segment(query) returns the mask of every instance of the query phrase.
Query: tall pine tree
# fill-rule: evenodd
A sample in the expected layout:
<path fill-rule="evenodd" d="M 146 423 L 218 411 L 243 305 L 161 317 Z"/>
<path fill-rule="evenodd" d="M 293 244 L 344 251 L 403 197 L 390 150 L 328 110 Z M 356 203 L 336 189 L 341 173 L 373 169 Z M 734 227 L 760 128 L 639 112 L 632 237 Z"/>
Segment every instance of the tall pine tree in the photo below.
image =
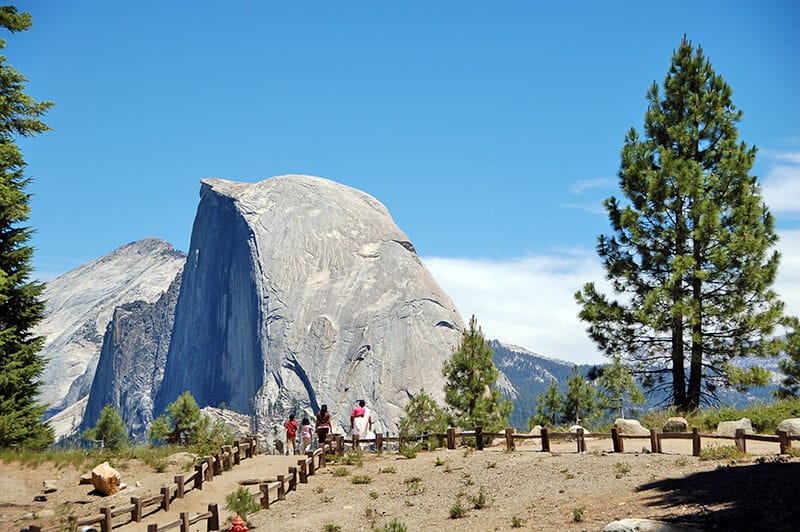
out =
<path fill-rule="evenodd" d="M 43 288 L 43 284 L 31 281 L 33 249 L 28 243 L 33 230 L 23 225 L 29 218 L 29 195 L 24 191 L 30 179 L 24 176 L 25 161 L 14 139 L 21 137 L 29 137 L 49 129 L 39 118 L 52 104 L 48 102 L 37 102 L 24 93 L 26 78 L 6 63 L 6 58 L 0 55 L 0 447 L 19 445 L 36 448 L 44 447 L 53 441 L 53 433 L 50 427 L 40 422 L 45 406 L 36 403 L 40 384 L 38 380 L 45 362 L 39 354 L 44 338 L 32 336 L 31 331 L 43 316 L 44 305 L 40 298 Z M 0 10 L 0 26 L 13 33 L 27 29 L 32 25 L 29 13 L 18 13 L 14 7 L 4 5 Z M 0 39 L 0 49 L 5 48 L 5 40 Z"/>
<path fill-rule="evenodd" d="M 772 218 L 764 202 L 755 176 L 749 175 L 757 150 L 738 141 L 736 124 L 743 114 L 733 105 L 731 88 L 714 70 L 709 60 L 684 37 L 672 60 L 662 91 L 655 82 L 646 95 L 649 103 L 644 122 L 644 139 L 632 128 L 625 137 L 619 175 L 624 201 L 611 197 L 604 201 L 614 234 L 600 236 L 597 248 L 618 299 L 609 299 L 590 282 L 575 296 L 582 307 L 580 318 L 589 323 L 588 334 L 608 356 L 627 358 L 645 379 L 645 384 L 667 393 L 671 403 L 684 412 L 714 399 L 718 385 L 745 384 L 757 374 L 731 370 L 734 358 L 749 355 L 772 355 L 780 342 L 770 339 L 775 325 L 781 318 L 783 306 L 771 288 L 777 273 L 779 254 L 771 250 L 777 241 Z"/>
<path fill-rule="evenodd" d="M 487 431 L 498 431 L 508 426 L 508 419 L 512 406 L 510 401 L 502 399 L 499 390 L 492 388 L 500 374 L 493 362 L 493 352 L 477 323 L 476 317 L 472 316 L 468 328 L 463 332 L 461 342 L 448 361 L 443 364 L 443 374 L 446 379 L 445 392 L 445 401 L 450 408 L 456 425 L 463 428 L 483 427 Z"/>

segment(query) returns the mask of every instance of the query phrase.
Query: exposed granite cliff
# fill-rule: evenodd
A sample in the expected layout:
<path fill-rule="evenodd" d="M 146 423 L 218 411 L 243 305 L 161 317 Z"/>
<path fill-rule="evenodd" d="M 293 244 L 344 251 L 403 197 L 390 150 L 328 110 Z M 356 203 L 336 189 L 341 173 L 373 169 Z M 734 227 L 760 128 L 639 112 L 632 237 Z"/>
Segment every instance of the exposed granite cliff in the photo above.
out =
<path fill-rule="evenodd" d="M 463 323 L 453 304 L 424 267 L 407 236 L 395 226 L 387 209 L 370 195 L 325 179 L 289 174 L 250 184 L 214 179 L 204 179 L 179 297 L 164 378 L 156 400 L 156 414 L 185 390 L 190 390 L 202 406 L 224 404 L 240 412 L 256 413 L 262 424 L 278 419 L 298 407 L 311 412 L 326 402 L 334 415 L 334 424 L 345 425 L 353 402 L 363 397 L 371 405 L 379 429 L 394 431 L 409 396 L 423 388 L 441 398 L 443 382 L 440 368 L 460 339 Z"/>
<path fill-rule="evenodd" d="M 46 285 L 43 298 L 46 302 L 46 314 L 33 333 L 47 337 L 41 355 L 48 360 L 41 377 L 43 383 L 40 401 L 49 406 L 48 417 L 77 402 L 88 393 L 98 361 L 104 333 L 116 306 L 138 300 L 153 302 L 168 288 L 185 261 L 185 255 L 163 240 L 149 238 L 122 246 L 113 252 L 51 280 Z"/>
<path fill-rule="evenodd" d="M 106 330 L 101 351 L 80 429 L 84 430 L 94 426 L 104 406 L 110 404 L 119 411 L 130 433 L 136 438 L 143 436 L 153 418 L 153 399 L 162 381 L 172 330 L 176 304 L 180 288 L 181 273 L 179 272 L 166 292 L 153 303 L 138 301 L 124 304 L 116 308 Z"/>

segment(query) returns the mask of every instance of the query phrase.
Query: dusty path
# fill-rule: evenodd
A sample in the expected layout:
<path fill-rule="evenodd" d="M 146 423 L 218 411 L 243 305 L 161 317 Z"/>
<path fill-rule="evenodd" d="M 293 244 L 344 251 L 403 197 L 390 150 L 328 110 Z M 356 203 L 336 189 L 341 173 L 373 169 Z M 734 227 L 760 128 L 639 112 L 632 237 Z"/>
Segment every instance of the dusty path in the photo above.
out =
<path fill-rule="evenodd" d="M 340 526 L 342 531 L 371 529 L 397 518 L 413 530 L 447 529 L 509 530 L 517 518 L 524 530 L 599 530 L 606 522 L 623 517 L 651 517 L 706 529 L 726 530 L 725 524 L 736 523 L 735 530 L 753 530 L 776 516 L 800 518 L 795 496 L 800 490 L 800 459 L 777 458 L 777 444 L 747 442 L 750 456 L 733 464 L 723 461 L 702 461 L 691 456 L 691 440 L 663 441 L 664 454 L 649 454 L 649 440 L 626 440 L 624 454 L 611 453 L 609 439 L 587 439 L 587 453 L 577 454 L 575 443 L 553 443 L 552 453 L 541 453 L 539 441 L 528 441 L 509 454 L 500 445 L 480 452 L 464 449 L 423 452 L 409 460 L 394 452 L 365 453 L 363 466 L 329 465 L 269 509 L 250 516 L 259 530 L 321 531 L 328 525 Z M 93 493 L 91 486 L 77 484 L 80 474 L 92 468 L 88 464 L 79 470 L 45 464 L 37 468 L 22 467 L 17 463 L 0 463 L 0 531 L 18 531 L 30 523 L 52 525 L 72 514 L 84 516 L 99 513 L 100 506 L 128 506 L 131 496 L 152 496 L 187 469 L 175 463 L 161 474 L 136 460 L 115 464 L 129 487 L 115 496 L 103 497 Z M 225 496 L 238 488 L 240 480 L 273 478 L 297 463 L 298 457 L 259 455 L 204 484 L 202 491 L 188 491 L 184 500 L 173 500 L 170 512 L 157 511 L 146 516 L 144 522 L 115 526 L 114 531 L 146 530 L 147 523 L 165 524 L 178 519 L 182 510 L 194 515 L 205 512 L 210 501 L 218 504 L 225 520 Z M 33 502 L 34 495 L 41 494 L 42 480 L 50 480 L 58 489 L 44 502 Z M 465 516 L 453 521 L 449 510 L 460 501 L 466 508 Z M 475 509 L 469 499 L 478 498 L 482 489 L 487 501 L 486 507 Z M 788 530 L 780 520 L 761 530 Z M 353 483 L 353 477 L 369 477 L 365 484 Z M 731 442 L 703 441 L 703 447 Z M 199 523 L 192 530 L 203 531 L 206 527 Z"/>

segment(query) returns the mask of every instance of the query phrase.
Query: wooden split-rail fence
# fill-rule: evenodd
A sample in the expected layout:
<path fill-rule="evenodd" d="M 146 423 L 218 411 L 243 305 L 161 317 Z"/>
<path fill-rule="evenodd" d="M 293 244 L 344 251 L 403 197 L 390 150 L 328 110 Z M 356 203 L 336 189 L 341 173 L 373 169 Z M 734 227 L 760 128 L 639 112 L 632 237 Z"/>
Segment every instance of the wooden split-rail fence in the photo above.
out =
<path fill-rule="evenodd" d="M 713 439 L 732 440 L 739 450 L 746 452 L 746 441 L 774 442 L 778 444 L 779 454 L 788 454 L 792 446 L 792 441 L 800 441 L 800 436 L 789 434 L 785 431 L 777 431 L 776 435 L 747 434 L 743 429 L 737 429 L 734 436 L 730 436 L 713 433 L 703 433 L 694 427 L 691 432 L 661 432 L 656 429 L 650 429 L 649 435 L 638 435 L 622 434 L 617 428 L 613 428 L 610 433 L 597 433 L 585 434 L 584 429 L 580 428 L 575 432 L 552 432 L 547 428 L 542 428 L 540 434 L 516 433 L 513 428 L 508 428 L 503 432 L 484 432 L 480 426 L 471 431 L 459 431 L 451 426 L 445 435 L 431 435 L 446 439 L 448 449 L 455 449 L 457 438 L 474 438 L 476 449 L 483 449 L 485 441 L 504 437 L 507 451 L 515 450 L 517 441 L 540 440 L 542 452 L 550 452 L 550 440 L 574 440 L 576 444 L 576 452 L 586 452 L 586 438 L 599 439 L 607 438 L 611 440 L 613 452 L 624 452 L 624 440 L 649 440 L 652 453 L 662 453 L 662 441 L 670 439 L 692 440 L 692 456 L 700 456 L 702 439 Z"/>
<path fill-rule="evenodd" d="M 187 492 L 194 489 L 202 491 L 204 482 L 213 481 L 214 477 L 239 465 L 242 460 L 253 457 L 257 452 L 257 440 L 252 437 L 222 447 L 219 453 L 204 457 L 194 468 L 194 472 L 188 475 L 176 475 L 172 485 L 162 487 L 159 494 L 148 497 L 135 496 L 130 498 L 130 504 L 118 507 L 102 507 L 99 514 L 82 517 L 73 515 L 68 516 L 69 529 L 76 529 L 85 526 L 99 527 L 102 532 L 111 532 L 113 526 L 117 526 L 131 522 L 141 522 L 143 517 L 162 510 L 168 511 L 173 500 L 183 498 Z M 168 530 L 179 527 L 182 532 L 188 532 L 190 526 L 204 520 L 207 521 L 207 530 L 219 530 L 219 512 L 216 504 L 209 504 L 208 511 L 191 517 L 185 511 L 180 514 L 180 519 L 162 526 L 148 525 L 148 532 Z M 62 524 L 45 528 L 32 524 L 28 529 L 32 532 L 53 532 L 63 529 Z M 126 516 L 126 521 L 115 519 L 121 516 Z"/>

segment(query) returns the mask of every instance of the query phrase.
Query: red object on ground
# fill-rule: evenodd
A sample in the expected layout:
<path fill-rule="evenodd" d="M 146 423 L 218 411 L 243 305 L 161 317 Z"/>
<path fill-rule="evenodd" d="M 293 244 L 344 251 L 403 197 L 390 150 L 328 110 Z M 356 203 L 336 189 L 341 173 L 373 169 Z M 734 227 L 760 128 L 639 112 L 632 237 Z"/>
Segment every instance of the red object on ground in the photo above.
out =
<path fill-rule="evenodd" d="M 234 519 L 231 526 L 228 530 L 228 532 L 246 532 L 249 530 L 246 526 L 244 521 L 238 514 Z"/>

